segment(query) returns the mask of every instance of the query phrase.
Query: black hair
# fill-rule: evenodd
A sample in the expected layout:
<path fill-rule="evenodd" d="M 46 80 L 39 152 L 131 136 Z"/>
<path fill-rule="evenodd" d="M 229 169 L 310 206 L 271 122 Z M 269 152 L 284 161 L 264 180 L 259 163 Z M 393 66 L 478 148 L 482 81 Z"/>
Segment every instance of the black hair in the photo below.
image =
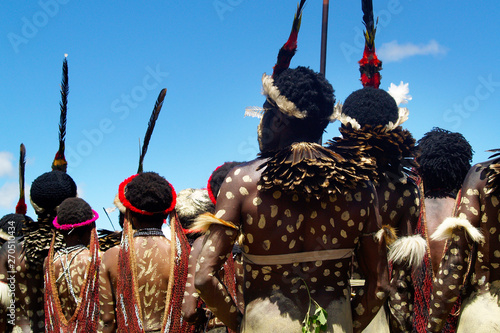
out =
<path fill-rule="evenodd" d="M 0 219 L 0 229 L 6 233 L 11 236 L 18 237 L 22 235 L 22 230 L 25 225 L 28 221 L 34 221 L 30 217 L 25 215 L 11 213 L 13 214 L 8 214 L 4 216 Z"/>
<path fill-rule="evenodd" d="M 147 212 L 163 212 L 171 206 L 173 198 L 172 188 L 167 180 L 156 173 L 152 172 L 145 172 L 140 174 L 130 181 L 126 187 L 125 192 L 126 197 L 134 207 Z"/>
<path fill-rule="evenodd" d="M 56 170 L 50 172 L 44 173 L 33 181 L 30 192 L 30 196 L 33 203 L 47 212 L 54 210 L 64 199 L 71 197 L 76 197 L 77 191 L 76 184 L 70 176 L 64 172 Z"/>
<path fill-rule="evenodd" d="M 326 79 L 323 74 L 315 72 L 309 68 L 300 66 L 294 69 L 287 69 L 274 77 L 274 84 L 278 89 L 282 95 L 295 104 L 298 109 L 303 112 L 307 112 L 306 118 L 302 119 L 290 117 L 290 125 L 295 132 L 299 133 L 306 134 L 314 139 L 322 134 L 329 122 L 329 119 L 333 112 L 335 101 L 334 90 L 332 86 Z"/>
<path fill-rule="evenodd" d="M 92 210 L 90 206 L 87 202 L 80 198 L 68 198 L 63 201 L 59 206 L 57 212 L 57 221 L 60 225 L 69 224 L 75 224 L 83 222 L 92 219 L 93 215 Z"/>
<path fill-rule="evenodd" d="M 239 162 L 234 161 L 230 162 L 226 162 L 219 167 L 215 170 L 213 172 L 211 176 L 209 181 L 210 187 L 215 198 L 217 198 L 220 188 L 227 175 L 230 171 L 232 169 L 238 165 L 242 163 L 243 162 Z"/>
<path fill-rule="evenodd" d="M 436 127 L 426 134 L 417 142 L 418 154 L 417 161 L 419 165 L 417 169 L 423 180 L 425 192 L 431 197 L 444 197 L 448 196 L 455 197 L 461 187 L 466 175 L 471 167 L 473 152 L 472 147 L 462 134 L 453 132 Z"/>
<path fill-rule="evenodd" d="M 356 120 L 361 126 L 368 125 L 376 126 L 379 125 L 386 125 L 390 122 L 395 123 L 398 119 L 399 109 L 393 97 L 387 92 L 381 89 L 377 89 L 372 87 L 365 87 L 350 94 L 345 101 L 342 108 L 342 112 L 346 115 Z"/>

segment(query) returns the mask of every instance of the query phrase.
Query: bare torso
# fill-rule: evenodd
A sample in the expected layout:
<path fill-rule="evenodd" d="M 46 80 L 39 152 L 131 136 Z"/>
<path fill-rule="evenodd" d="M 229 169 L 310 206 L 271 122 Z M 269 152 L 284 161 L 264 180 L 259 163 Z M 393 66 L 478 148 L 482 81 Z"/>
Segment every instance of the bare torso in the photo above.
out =
<path fill-rule="evenodd" d="M 146 331 L 150 330 L 152 331 L 161 329 L 164 316 L 166 299 L 170 272 L 170 258 L 171 254 L 170 241 L 164 237 L 151 236 L 149 237 L 135 237 L 134 242 L 136 258 L 136 270 L 137 274 L 136 278 L 144 327 Z M 103 257 L 103 264 L 104 268 L 103 273 L 109 277 L 112 287 L 112 295 L 116 295 L 118 275 L 118 259 L 120 247 L 116 246 L 106 252 Z M 105 296 L 104 302 L 112 302 L 116 305 L 116 301 L 110 300 L 109 296 Z M 101 283 L 101 293 L 103 293 L 103 285 L 106 289 L 107 283 Z M 101 295 L 101 306 L 106 305 L 102 302 L 103 297 Z M 105 290 L 104 293 L 109 295 L 109 291 Z"/>
<path fill-rule="evenodd" d="M 425 205 L 426 219 L 428 235 L 432 235 L 440 224 L 448 217 L 452 216 L 455 206 L 455 199 L 448 197 L 446 198 L 425 198 Z M 429 246 L 431 258 L 431 262 L 434 276 L 437 274 L 443 253 L 446 241 L 442 240 L 433 240 L 429 238 Z"/>
<path fill-rule="evenodd" d="M 67 255 L 61 251 L 54 253 L 54 275 L 56 279 L 56 284 L 62 311 L 67 320 L 71 319 L 78 305 L 75 299 L 76 297 L 80 303 L 80 295 L 86 276 L 86 270 L 89 263 L 89 259 L 91 258 L 90 252 L 86 247 L 75 250 Z M 67 284 L 69 280 L 71 284 Z"/>

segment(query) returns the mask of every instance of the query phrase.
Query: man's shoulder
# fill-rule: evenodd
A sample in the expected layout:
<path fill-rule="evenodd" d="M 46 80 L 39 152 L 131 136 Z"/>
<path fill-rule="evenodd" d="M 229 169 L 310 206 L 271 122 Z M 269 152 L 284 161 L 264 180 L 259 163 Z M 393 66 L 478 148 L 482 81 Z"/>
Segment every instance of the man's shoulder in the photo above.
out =
<path fill-rule="evenodd" d="M 106 264 L 111 264 L 114 262 L 116 265 L 118 262 L 118 258 L 121 246 L 119 245 L 117 245 L 110 248 L 103 253 L 102 252 L 101 258 L 103 263 Z"/>

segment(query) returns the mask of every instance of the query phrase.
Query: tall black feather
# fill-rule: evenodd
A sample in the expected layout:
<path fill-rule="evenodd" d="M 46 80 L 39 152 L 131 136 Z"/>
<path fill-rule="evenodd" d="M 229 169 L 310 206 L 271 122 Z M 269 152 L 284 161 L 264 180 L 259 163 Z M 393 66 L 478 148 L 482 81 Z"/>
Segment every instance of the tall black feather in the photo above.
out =
<path fill-rule="evenodd" d="M 373 11 L 373 5 L 372 0 L 362 0 L 363 22 L 365 26 L 366 29 L 365 34 L 365 38 L 369 48 L 372 50 L 374 45 L 374 39 L 376 30 L 375 25 Z"/>
<path fill-rule="evenodd" d="M 19 185 L 20 197 L 18 202 L 16 206 L 16 214 L 21 214 L 25 215 L 27 211 L 27 206 L 25 202 L 25 194 L 24 190 L 25 186 L 25 164 L 26 150 L 24 144 L 21 143 L 20 148 L 19 172 Z"/>
<path fill-rule="evenodd" d="M 157 99 L 152 113 L 149 121 L 147 130 L 144 139 L 139 161 L 138 173 L 143 172 L 143 161 L 148 148 L 149 142 L 154 129 L 155 124 L 161 110 L 163 103 L 167 90 L 165 87 L 161 91 Z"/>
<path fill-rule="evenodd" d="M 59 133 L 59 148 L 52 165 L 52 170 L 60 170 L 65 172 L 67 167 L 67 163 L 64 156 L 65 146 L 66 127 L 67 115 L 67 98 L 69 93 L 68 72 L 68 66 L 66 56 L 63 61 L 62 71 L 61 88 L 61 95 L 60 110 Z"/>

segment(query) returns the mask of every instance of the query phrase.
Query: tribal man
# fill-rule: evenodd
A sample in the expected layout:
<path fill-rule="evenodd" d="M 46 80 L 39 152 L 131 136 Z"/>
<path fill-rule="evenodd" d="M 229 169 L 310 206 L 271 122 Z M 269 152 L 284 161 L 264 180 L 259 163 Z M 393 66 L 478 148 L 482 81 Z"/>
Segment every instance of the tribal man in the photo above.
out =
<path fill-rule="evenodd" d="M 15 281 L 15 296 L 13 300 L 16 308 L 15 320 L 9 322 L 8 329 L 18 329 L 36 332 L 44 332 L 45 319 L 44 312 L 44 294 L 43 265 L 51 244 L 53 228 L 52 222 L 56 215 L 56 210 L 63 200 L 76 196 L 77 192 L 76 184 L 70 176 L 61 171 L 51 171 L 40 176 L 33 181 L 31 188 L 31 202 L 38 217 L 38 222 L 28 221 L 22 237 L 16 244 L 14 261 L 10 261 L 6 253 L 2 254 L 0 261 L 0 280 L 7 283 L 9 277 L 13 277 Z M 64 246 L 64 238 L 57 231 L 53 246 L 58 249 Z"/>
<path fill-rule="evenodd" d="M 430 310 L 429 331 L 434 332 L 440 332 L 451 309 L 458 297 L 462 294 L 462 306 L 458 323 L 457 332 L 499 332 L 500 322 L 500 250 L 499 226 L 500 217 L 500 149 L 496 149 L 492 160 L 477 164 L 471 168 L 464 181 L 459 207 L 454 217 L 445 219 L 430 238 L 437 240 L 447 240 L 443 257 L 436 278 L 434 279 Z"/>
<path fill-rule="evenodd" d="M 302 328 L 315 329 L 314 312 L 321 313 L 319 323 L 326 332 L 353 332 L 353 324 L 358 330 L 367 325 L 386 298 L 388 279 L 385 243 L 376 241 L 374 236 L 379 229 L 376 192 L 367 179 L 374 173 L 371 161 L 337 154 L 317 144 L 333 113 L 334 99 L 333 88 L 322 75 L 304 67 L 277 71 L 271 76 L 263 75 L 263 88 L 267 98 L 258 132 L 261 156 L 232 170 L 221 187 L 214 216 L 204 216 L 207 223 L 211 222 L 198 262 L 199 266 L 195 279 L 197 288 L 207 305 L 229 328 L 246 332 L 302 332 Z M 245 309 L 242 315 L 216 274 L 231 252 L 239 232 L 243 234 L 244 286 Z M 351 312 L 349 277 L 351 257 L 355 251 L 359 255 L 363 272 L 367 275 L 367 292 L 352 302 L 356 311 Z"/>
<path fill-rule="evenodd" d="M 446 218 L 454 215 L 457 198 L 465 177 L 470 169 L 473 152 L 472 148 L 462 134 L 452 132 L 439 128 L 433 128 L 430 132 L 426 133 L 418 142 L 417 172 L 420 178 L 421 191 L 425 197 L 421 216 L 427 228 L 425 235 L 432 235 L 438 227 Z M 432 276 L 437 276 L 438 268 L 442 258 L 445 244 L 444 240 L 432 240 L 426 237 L 429 245 L 429 252 L 420 270 L 427 273 L 429 281 L 432 281 Z M 442 332 L 455 332 L 460 301 L 458 301 Z M 419 332 L 423 332 L 427 328 L 428 316 L 420 323 Z M 425 309 L 429 308 L 431 289 L 426 290 Z"/>
<path fill-rule="evenodd" d="M 467 174 L 471 167 L 473 151 L 471 146 L 461 133 L 455 133 L 439 128 L 434 128 L 423 136 L 418 142 L 418 156 L 417 161 L 419 165 L 417 171 L 423 182 L 426 224 L 429 236 L 433 234 L 441 223 L 448 217 L 453 216 L 455 208 L 455 202 L 460 189 Z M 431 254 L 432 269 L 434 276 L 437 275 L 438 269 L 443 253 L 445 241 L 437 241 L 431 240 L 429 249 Z"/>
<path fill-rule="evenodd" d="M 420 265 L 426 252 L 426 240 L 416 232 L 419 219 L 420 205 L 418 188 L 408 174 L 408 169 L 414 165 L 413 160 L 414 140 L 409 132 L 399 126 L 405 119 L 406 112 L 399 112 L 395 99 L 385 90 L 366 87 L 352 93 L 346 100 L 341 111 L 337 111 L 336 117 L 343 123 L 339 130 L 343 137 L 333 139 L 330 143 L 331 149 L 350 149 L 357 148 L 368 157 L 375 157 L 377 164 L 378 178 L 376 188 L 378 196 L 381 217 L 385 229 L 393 230 L 387 234 L 392 234 L 393 242 L 387 241 L 390 246 L 388 259 L 392 264 L 392 291 L 389 297 L 389 316 L 391 325 L 396 331 L 405 332 L 412 330 L 412 322 L 413 290 L 411 280 L 412 267 L 416 267 Z M 370 324 L 370 331 L 377 332 L 382 331 L 380 326 L 374 327 Z M 379 316 L 385 316 L 382 310 Z"/>
<path fill-rule="evenodd" d="M 333 140 L 329 145 L 334 149 L 358 149 L 365 157 L 376 159 L 378 177 L 372 180 L 376 183 L 380 212 L 384 229 L 393 236 L 386 239 L 389 246 L 389 260 L 391 264 L 391 293 L 388 300 L 389 320 L 393 330 L 400 332 L 411 332 L 413 328 L 413 306 L 412 269 L 421 265 L 426 252 L 426 242 L 419 231 L 420 195 L 415 182 L 411 179 L 409 171 L 414 165 L 414 140 L 409 131 L 402 129 L 401 124 L 408 118 L 408 109 L 398 108 L 399 104 L 407 101 L 410 97 L 406 96 L 407 85 L 391 86 L 391 91 L 405 92 L 398 96 L 394 96 L 379 88 L 381 77 L 380 72 L 382 65 L 375 52 L 375 40 L 376 24 L 374 20 L 372 0 L 362 0 L 363 21 L 365 26 L 365 46 L 362 59 L 359 61 L 362 84 L 364 88 L 351 93 L 347 98 L 343 106 L 336 106 L 335 117 L 343 123 L 340 129 L 342 137 Z M 375 321 L 366 332 L 385 332 L 389 330 L 388 323 L 384 315 L 385 309 L 382 309 L 377 317 L 380 321 Z M 420 316 L 417 310 L 415 316 Z"/>
<path fill-rule="evenodd" d="M 103 253 L 100 277 L 100 286 L 101 318 L 103 322 L 103 332 L 180 332 L 181 318 L 181 305 L 187 271 L 187 255 L 182 256 L 179 251 L 189 250 L 189 246 L 173 213 L 176 201 L 176 193 L 170 183 L 156 173 L 144 172 L 130 177 L 120 184 L 118 195 L 120 202 L 126 208 L 121 246 L 116 246 Z M 171 241 L 165 237 L 161 229 L 163 223 L 169 215 L 172 228 Z"/>
<path fill-rule="evenodd" d="M 46 332 L 97 332 L 99 320 L 99 271 L 100 263 L 98 239 L 95 225 L 98 215 L 82 198 L 68 198 L 61 203 L 57 210 L 57 216 L 52 224 L 64 235 L 65 246 L 56 250 L 54 246 L 54 237 L 47 257 L 45 261 L 45 326 Z"/>
<path fill-rule="evenodd" d="M 198 257 L 202 248 L 205 236 L 199 233 L 207 230 L 193 225 L 193 222 L 197 216 L 206 213 L 214 213 L 217 198 L 220 188 L 228 173 L 242 162 L 226 162 L 214 170 L 208 180 L 206 190 L 196 190 L 193 194 L 188 197 L 188 200 L 181 200 L 181 190 L 176 208 L 181 224 L 184 224 L 183 219 L 192 228 L 188 236 L 193 234 L 200 235 L 192 244 L 192 248 L 189 257 L 188 274 L 187 278 L 185 295 L 182 308 L 184 318 L 190 322 L 203 322 L 209 319 L 208 323 L 205 324 L 205 328 L 210 332 L 227 331 L 225 325 L 206 308 L 204 303 L 196 292 L 194 282 Z M 244 306 L 243 299 L 243 272 L 241 262 L 241 252 L 239 244 L 235 244 L 233 248 L 233 252 L 224 265 L 223 269 L 219 273 L 222 282 L 238 305 L 239 309 L 243 310 Z M 203 195 L 194 196 L 195 193 L 199 193 Z M 186 201 L 186 204 L 181 204 L 182 201 Z"/>

